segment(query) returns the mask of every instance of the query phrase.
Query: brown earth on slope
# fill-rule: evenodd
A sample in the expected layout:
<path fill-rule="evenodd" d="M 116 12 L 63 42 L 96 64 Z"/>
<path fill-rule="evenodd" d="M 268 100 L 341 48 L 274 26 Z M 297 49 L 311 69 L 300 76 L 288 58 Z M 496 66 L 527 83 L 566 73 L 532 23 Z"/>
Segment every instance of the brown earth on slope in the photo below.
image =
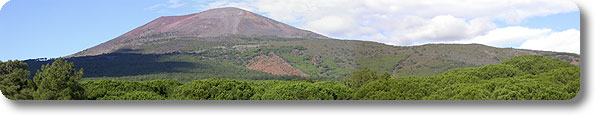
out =
<path fill-rule="evenodd" d="M 269 53 L 268 55 L 264 55 L 264 54 L 253 57 L 246 66 L 248 68 L 247 69 L 265 72 L 268 73 L 275 75 L 296 75 L 304 77 L 309 77 L 309 75 L 304 73 L 300 70 L 293 67 L 287 62 L 278 56 L 273 53 Z"/>

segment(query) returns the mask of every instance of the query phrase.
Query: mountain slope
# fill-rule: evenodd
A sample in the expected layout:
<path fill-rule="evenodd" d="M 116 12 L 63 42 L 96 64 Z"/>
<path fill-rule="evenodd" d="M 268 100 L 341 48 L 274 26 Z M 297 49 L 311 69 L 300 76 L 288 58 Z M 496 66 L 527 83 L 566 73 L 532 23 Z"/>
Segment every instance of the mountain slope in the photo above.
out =
<path fill-rule="evenodd" d="M 580 62 L 580 56 L 575 54 L 526 50 L 507 48 L 498 48 L 477 44 L 432 44 L 417 46 L 393 46 L 372 42 L 349 40 L 296 38 L 294 39 L 267 37 L 222 36 L 230 41 L 212 41 L 199 38 L 184 38 L 184 40 L 172 40 L 145 45 L 140 49 L 149 49 L 145 50 L 126 51 L 101 55 L 68 58 L 67 60 L 75 63 L 75 68 L 85 68 L 85 79 L 145 80 L 160 79 L 176 79 L 182 81 L 210 78 L 223 78 L 264 80 L 268 79 L 287 80 L 309 76 L 308 78 L 322 80 L 340 80 L 355 70 L 367 68 L 376 71 L 389 73 L 396 77 L 423 76 L 431 76 L 440 74 L 449 70 L 465 67 L 477 67 L 490 64 L 494 64 L 521 55 L 541 55 L 562 60 L 578 66 Z M 33 72 L 43 64 L 48 64 L 52 60 L 27 60 L 26 62 L 30 65 L 29 70 Z M 162 52 L 151 52 L 155 50 L 176 50 L 170 53 Z M 167 49 L 172 47 L 183 47 L 178 49 Z"/>
<path fill-rule="evenodd" d="M 305 30 L 299 29 L 265 17 L 248 11 L 237 8 L 227 7 L 208 10 L 203 12 L 181 16 L 171 16 L 161 17 L 133 30 L 105 43 L 99 45 L 72 55 L 68 57 L 91 56 L 116 52 L 123 49 L 130 49 L 148 42 L 187 36 L 198 37 L 215 37 L 227 34 L 246 35 L 257 35 L 261 36 L 266 35 L 288 38 L 315 38 L 328 39 L 325 36 Z"/>

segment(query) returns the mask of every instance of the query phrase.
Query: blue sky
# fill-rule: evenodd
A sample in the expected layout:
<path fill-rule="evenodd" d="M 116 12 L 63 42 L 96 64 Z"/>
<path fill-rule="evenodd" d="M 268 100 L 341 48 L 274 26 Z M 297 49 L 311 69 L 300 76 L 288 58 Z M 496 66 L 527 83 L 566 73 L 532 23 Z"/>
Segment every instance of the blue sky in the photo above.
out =
<path fill-rule="evenodd" d="M 539 16 L 526 19 L 526 20 L 519 24 L 507 24 L 504 22 L 497 22 L 497 25 L 503 27 L 513 25 L 517 25 L 526 27 L 537 28 L 549 28 L 555 31 L 563 31 L 569 29 L 575 29 L 580 30 L 580 11 L 572 11 L 574 12 L 561 13 L 544 16 Z"/>
<path fill-rule="evenodd" d="M 414 1 L 401 1 L 397 3 L 382 1 L 364 1 L 360 2 L 291 0 L 278 1 L 258 0 L 243 1 L 239 0 L 228 1 L 172 0 L 22 0 L 0 0 L 0 14 L 0 60 L 4 61 L 17 59 L 21 60 L 46 57 L 51 58 L 66 56 L 102 43 L 114 38 L 161 16 L 166 16 L 196 13 L 212 8 L 223 7 L 237 7 L 252 11 L 291 25 L 323 34 L 335 38 L 374 41 L 392 45 L 415 45 L 431 43 L 480 43 L 500 47 L 509 47 L 540 50 L 580 53 L 580 45 L 576 47 L 576 42 L 580 43 L 580 12 L 574 3 L 567 1 L 562 1 L 545 4 L 541 2 L 517 4 L 511 1 L 498 5 L 499 2 L 489 3 L 489 7 L 485 7 L 486 3 L 470 3 L 476 6 L 463 6 L 435 1 L 441 7 L 436 7 L 431 3 L 418 3 Z M 420 6 L 415 12 L 407 6 Z M 460 7 L 467 9 L 456 10 Z M 571 42 L 557 42 L 562 40 Z"/>

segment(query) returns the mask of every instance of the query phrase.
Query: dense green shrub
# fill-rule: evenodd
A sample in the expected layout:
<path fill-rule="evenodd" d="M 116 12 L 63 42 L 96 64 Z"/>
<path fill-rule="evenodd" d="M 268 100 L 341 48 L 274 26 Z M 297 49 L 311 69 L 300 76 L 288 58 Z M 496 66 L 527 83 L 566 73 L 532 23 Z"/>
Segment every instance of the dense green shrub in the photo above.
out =
<path fill-rule="evenodd" d="M 247 100 L 254 95 L 254 90 L 247 82 L 235 80 L 223 79 L 208 79 L 204 80 L 199 80 L 190 82 L 180 86 L 175 89 L 172 95 L 172 99 L 181 100 Z"/>
<path fill-rule="evenodd" d="M 475 84 L 454 84 L 456 85 L 451 85 L 447 87 L 440 89 L 428 96 L 423 98 L 425 100 L 484 100 L 489 99 L 491 95 L 489 91 L 482 89 L 481 85 Z"/>
<path fill-rule="evenodd" d="M 83 74 L 83 70 L 76 71 L 74 68 L 74 64 L 70 63 L 60 57 L 59 59 L 55 60 L 50 66 L 50 64 L 42 66 L 41 71 L 38 71 L 34 77 L 34 82 L 37 87 L 36 91 L 33 93 L 34 99 L 39 100 L 63 100 L 84 99 L 84 89 L 79 85 L 78 81 L 82 78 Z"/>
<path fill-rule="evenodd" d="M 378 80 L 370 82 L 364 85 L 356 91 L 354 95 L 354 99 L 367 100 L 418 100 L 425 96 L 429 95 L 434 89 L 433 85 L 429 80 L 428 78 L 418 77 L 411 77 L 407 78 L 400 78 L 385 80 Z"/>
<path fill-rule="evenodd" d="M 487 80 L 495 78 L 507 78 L 515 76 L 521 76 L 526 74 L 528 74 L 524 72 L 515 67 L 516 66 L 501 64 L 492 64 L 494 65 L 490 65 L 474 68 L 463 68 L 455 69 L 444 73 L 441 75 L 452 75 L 457 76 L 464 75 L 475 76 L 485 80 Z"/>
<path fill-rule="evenodd" d="M 3 95 L 5 95 L 8 99 L 17 100 L 22 100 L 33 99 L 33 95 L 32 95 L 35 89 L 35 87 L 31 80 L 27 79 L 30 73 L 26 70 L 27 66 L 27 64 L 23 62 L 19 61 L 9 61 L 5 62 L 0 62 L 0 91 L 1 89 Z"/>
<path fill-rule="evenodd" d="M 0 89 L 4 95 L 10 99 L 78 99 L 101 100 L 162 100 L 166 99 L 181 100 L 564 100 L 571 99 L 577 95 L 580 89 L 580 68 L 555 59 L 538 56 L 520 56 L 497 64 L 489 65 L 480 67 L 455 69 L 436 76 L 424 77 L 414 77 L 392 78 L 390 74 L 377 75 L 375 71 L 368 69 L 355 71 L 341 82 L 337 81 L 321 81 L 303 78 L 289 81 L 275 80 L 251 80 L 211 79 L 197 80 L 185 83 L 170 79 L 164 80 L 138 81 L 93 80 L 78 82 L 83 71 L 75 71 L 72 64 L 60 59 L 56 60 L 53 64 L 43 66 L 42 71 L 36 72 L 35 83 L 25 77 L 30 73 L 24 69 L 28 65 L 18 61 L 0 62 Z"/>
<path fill-rule="evenodd" d="M 153 88 L 147 85 L 140 82 L 126 81 L 122 81 L 102 80 L 95 80 L 91 81 L 86 81 L 81 83 L 84 87 L 86 90 L 85 95 L 86 95 L 88 99 L 95 99 L 112 96 L 120 96 L 124 94 L 123 92 L 144 91 L 148 91 L 152 92 Z M 119 92 L 117 93 L 112 93 L 114 92 Z"/>
<path fill-rule="evenodd" d="M 369 69 L 364 69 L 354 72 L 349 76 L 345 78 L 344 79 L 345 84 L 349 87 L 352 88 L 358 88 L 367 83 L 371 81 L 378 80 L 384 80 L 389 79 L 391 78 L 390 74 L 386 73 L 381 75 L 376 75 L 376 72 Z"/>
<path fill-rule="evenodd" d="M 97 98 L 97 100 L 162 100 L 167 99 L 162 96 L 154 92 L 142 91 L 134 91 L 132 92 L 109 92 L 112 94 L 107 94 L 110 96 L 108 96 Z"/>
<path fill-rule="evenodd" d="M 553 59 L 540 56 L 521 56 L 504 61 L 502 64 L 489 65 L 481 67 L 456 69 L 442 74 L 438 76 L 428 77 L 418 77 L 398 78 L 386 80 L 378 80 L 367 83 L 357 90 L 354 94 L 354 99 L 375 100 L 417 100 L 421 99 L 430 100 L 565 100 L 574 98 L 580 89 L 580 68 L 573 66 L 568 63 Z"/>
<path fill-rule="evenodd" d="M 121 96 L 130 95 L 134 95 L 149 94 L 151 95 L 156 94 L 165 99 L 171 94 L 172 95 L 174 88 L 183 84 L 179 82 L 174 80 L 157 80 L 137 82 L 133 81 L 124 81 L 102 80 L 93 80 L 89 81 L 85 81 L 80 83 L 86 90 L 85 94 L 88 99 L 114 99 L 121 98 Z M 129 94 L 132 92 L 141 92 L 143 93 Z M 146 93 L 150 91 L 152 93 Z M 148 97 L 153 97 L 152 95 Z M 142 97 L 138 99 L 143 99 Z"/>
<path fill-rule="evenodd" d="M 554 69 L 567 67 L 571 67 L 574 65 L 572 65 L 567 62 L 562 61 L 552 58 L 535 55 L 524 55 L 522 56 L 518 56 L 508 60 L 501 62 L 501 64 L 511 65 L 516 67 L 521 70 L 530 74 L 536 75 L 537 74 L 546 72 Z"/>
<path fill-rule="evenodd" d="M 287 84 L 282 84 L 271 89 L 266 91 L 261 97 L 256 99 L 265 100 L 332 100 L 349 99 L 349 92 L 348 88 L 343 85 L 338 85 L 331 83 L 322 85 L 304 82 L 291 82 Z"/>
<path fill-rule="evenodd" d="M 175 80 L 167 79 L 163 79 L 165 80 L 155 80 L 142 82 L 152 88 L 155 93 L 163 96 L 166 97 L 171 96 L 168 94 L 173 94 L 175 88 L 183 84 Z"/>

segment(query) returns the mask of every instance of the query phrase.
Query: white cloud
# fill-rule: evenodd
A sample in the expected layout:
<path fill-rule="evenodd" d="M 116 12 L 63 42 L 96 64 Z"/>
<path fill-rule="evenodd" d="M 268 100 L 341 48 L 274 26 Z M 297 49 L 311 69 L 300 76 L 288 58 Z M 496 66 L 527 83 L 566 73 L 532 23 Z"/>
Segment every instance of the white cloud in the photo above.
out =
<path fill-rule="evenodd" d="M 521 45 L 520 48 L 527 49 L 543 50 L 548 51 L 552 51 L 567 52 L 580 54 L 580 31 L 579 31 L 575 29 L 570 29 L 565 31 L 559 32 L 554 32 L 546 36 L 536 39 L 532 39 L 528 40 Z"/>
<path fill-rule="evenodd" d="M 457 41 L 450 41 L 453 43 L 476 43 L 488 45 L 492 46 L 505 47 L 513 47 L 518 46 L 527 40 L 532 39 L 540 38 L 552 32 L 552 30 L 550 29 L 533 29 L 524 27 L 516 26 L 510 26 L 512 27 L 507 27 L 495 29 L 488 32 L 484 35 L 474 37 L 474 38 Z"/>
<path fill-rule="evenodd" d="M 164 4 L 158 4 L 145 8 L 145 10 L 153 10 L 160 7 L 164 6 Z"/>
<path fill-rule="evenodd" d="M 347 18 L 339 16 L 326 16 L 316 20 L 308 22 L 305 26 L 306 28 L 310 28 L 317 31 L 322 33 L 337 34 L 341 34 L 353 29 L 350 28 L 358 28 L 358 25 L 354 25 L 357 23 L 352 20 L 348 18 Z"/>
<path fill-rule="evenodd" d="M 464 39 L 483 34 L 485 32 L 496 28 L 496 25 L 486 19 L 480 18 L 474 19 L 470 21 L 466 21 L 465 19 L 459 18 L 449 15 L 441 15 L 428 20 L 424 19 L 416 19 L 422 23 L 412 25 L 408 28 L 402 29 L 397 29 L 393 30 L 395 35 L 403 35 L 402 39 L 409 40 L 399 44 L 410 44 L 413 42 L 434 42 L 451 41 Z"/>
<path fill-rule="evenodd" d="M 185 5 L 181 3 L 180 4 L 180 0 L 168 0 L 168 8 L 177 8 L 183 6 Z"/>
<path fill-rule="evenodd" d="M 432 42 L 435 43 L 461 43 L 465 44 L 472 43 L 476 43 L 499 47 L 514 47 L 516 48 L 549 51 L 564 52 L 575 53 L 580 54 L 580 31 L 575 29 L 570 29 L 560 32 L 555 32 L 550 29 L 535 29 L 517 26 L 510 27 L 500 28 L 487 32 L 487 34 L 468 39 L 456 41 L 440 42 Z"/>
<path fill-rule="evenodd" d="M 0 0 L 0 10 L 2 10 L 2 6 L 3 7 L 5 3 L 9 2 L 11 0 Z"/>
<path fill-rule="evenodd" d="M 161 12 L 167 11 L 167 9 L 177 8 L 181 7 L 185 5 L 185 3 L 180 0 L 167 0 L 167 2 L 166 3 L 156 4 L 152 6 L 144 8 L 146 10 L 159 10 L 157 11 Z M 166 8 L 164 9 L 159 9 L 161 8 Z"/>
<path fill-rule="evenodd" d="M 203 9 L 207 9 L 221 7 L 238 7 L 263 13 L 272 18 L 278 20 L 333 37 L 342 38 L 358 38 L 368 36 L 377 36 L 376 33 L 379 33 L 386 38 L 400 40 L 389 40 L 397 43 L 391 44 L 410 45 L 419 41 L 443 41 L 465 39 L 480 35 L 496 27 L 491 21 L 497 20 L 507 22 L 513 24 L 521 22 L 527 18 L 547 15 L 578 10 L 577 6 L 571 1 L 559 0 L 534 0 L 530 1 L 508 0 L 457 0 L 451 1 L 437 0 L 429 1 L 407 0 L 363 0 L 359 1 L 343 0 L 285 0 L 281 1 L 275 0 L 254 0 L 250 1 L 222 1 L 214 2 L 206 6 L 199 6 Z M 369 30 L 372 29 L 373 33 L 365 32 L 360 32 L 360 30 Z"/>
<path fill-rule="evenodd" d="M 347 0 L 326 0 L 322 1 L 314 0 L 285 0 L 281 1 L 275 0 L 254 0 L 250 1 L 241 1 L 231 2 L 225 1 L 226 4 L 221 4 L 217 6 L 210 6 L 210 8 L 225 6 L 230 6 L 230 4 L 242 4 L 249 5 L 250 9 L 258 9 L 258 11 L 268 13 L 271 17 L 285 21 L 295 20 L 301 16 L 309 16 L 302 21 L 307 21 L 330 15 L 372 16 L 417 16 L 425 18 L 429 18 L 441 15 L 451 15 L 468 19 L 484 17 L 506 21 L 512 23 L 517 23 L 528 17 L 540 16 L 578 10 L 578 8 L 572 1 L 562 0 L 533 0 L 529 1 L 509 0 L 451 0 L 447 1 L 443 0 L 417 1 L 419 0 L 361 0 L 357 1 Z"/>
<path fill-rule="evenodd" d="M 222 7 L 237 7 L 263 14 L 273 19 L 335 38 L 367 40 L 380 42 L 393 45 L 412 45 L 428 43 L 480 43 L 500 47 L 518 47 L 526 41 L 538 38 L 546 38 L 550 35 L 557 35 L 558 33 L 546 28 L 540 29 L 513 26 L 509 27 L 497 27 L 494 21 L 504 22 L 511 25 L 519 24 L 528 18 L 568 12 L 578 11 L 578 7 L 574 2 L 566 0 L 458 0 L 429 0 L 425 1 L 413 0 L 295 0 L 251 0 L 243 1 L 229 0 L 210 2 L 195 0 L 196 6 L 200 10 Z M 560 36 L 569 34 L 561 34 Z"/>

